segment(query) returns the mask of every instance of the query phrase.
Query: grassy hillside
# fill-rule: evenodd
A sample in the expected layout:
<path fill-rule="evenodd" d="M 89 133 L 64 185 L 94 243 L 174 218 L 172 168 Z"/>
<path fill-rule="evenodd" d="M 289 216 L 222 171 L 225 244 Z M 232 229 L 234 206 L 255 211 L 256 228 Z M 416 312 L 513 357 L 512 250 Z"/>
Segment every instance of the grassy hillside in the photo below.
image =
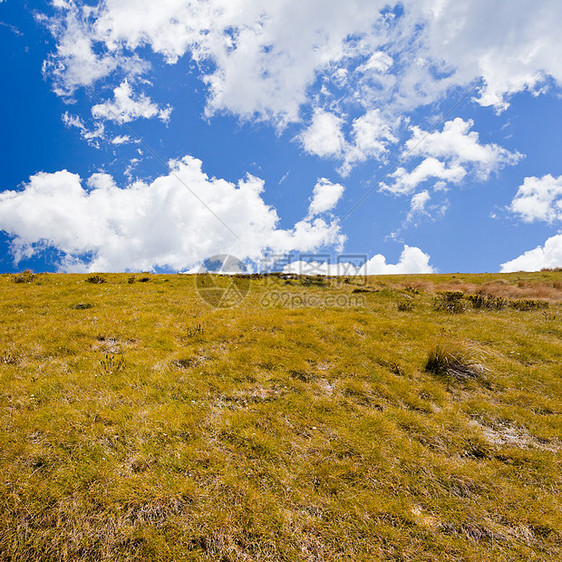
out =
<path fill-rule="evenodd" d="M 344 279 L 267 277 L 240 280 L 250 292 L 236 308 L 213 308 L 198 296 L 194 275 L 106 275 L 89 283 L 86 275 L 0 275 L 0 557 L 1 561 L 239 560 L 548 561 L 562 558 L 561 471 L 562 271 L 527 274 L 402 276 Z M 225 285 L 233 280 L 209 276 L 202 286 Z"/>

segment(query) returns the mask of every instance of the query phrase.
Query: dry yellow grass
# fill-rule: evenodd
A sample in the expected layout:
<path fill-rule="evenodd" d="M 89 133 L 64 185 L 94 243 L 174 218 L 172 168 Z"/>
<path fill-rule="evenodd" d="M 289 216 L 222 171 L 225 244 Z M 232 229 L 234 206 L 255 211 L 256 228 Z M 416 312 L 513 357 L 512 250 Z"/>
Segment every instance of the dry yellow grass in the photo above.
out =
<path fill-rule="evenodd" d="M 562 272 L 541 272 L 536 274 L 375 277 L 364 287 L 358 279 L 253 278 L 248 296 L 236 308 L 214 309 L 198 297 L 192 275 L 103 275 L 105 283 L 86 283 L 87 276 L 42 274 L 16 284 L 12 275 L 0 276 L 0 561 L 144 560 L 305 560 L 548 561 L 562 558 L 562 526 L 560 509 Z M 460 314 L 434 309 L 435 295 L 446 290 L 548 302 L 548 307 L 477 309 L 463 296 Z M 437 345 L 478 369 L 473 376 L 455 376 L 455 370 L 427 370 L 428 357 Z"/>

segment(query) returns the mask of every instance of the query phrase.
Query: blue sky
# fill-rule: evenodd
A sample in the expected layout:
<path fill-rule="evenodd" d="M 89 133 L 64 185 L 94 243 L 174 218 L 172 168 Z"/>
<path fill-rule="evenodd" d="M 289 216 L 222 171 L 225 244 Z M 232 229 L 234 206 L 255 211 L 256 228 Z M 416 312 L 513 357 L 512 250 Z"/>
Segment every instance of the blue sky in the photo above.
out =
<path fill-rule="evenodd" d="M 0 213 L 0 271 L 9 272 L 29 267 L 37 271 L 188 271 L 213 254 L 230 253 L 259 267 L 266 256 L 332 255 L 364 254 L 369 260 L 361 272 L 384 273 L 509 271 L 562 267 L 562 163 L 559 140 L 562 122 L 561 7 L 558 1 L 514 2 L 429 0 L 391 3 L 374 1 L 208 0 L 204 2 L 124 0 L 46 2 L 5 0 L 0 1 L 0 37 L 3 59 Z"/>

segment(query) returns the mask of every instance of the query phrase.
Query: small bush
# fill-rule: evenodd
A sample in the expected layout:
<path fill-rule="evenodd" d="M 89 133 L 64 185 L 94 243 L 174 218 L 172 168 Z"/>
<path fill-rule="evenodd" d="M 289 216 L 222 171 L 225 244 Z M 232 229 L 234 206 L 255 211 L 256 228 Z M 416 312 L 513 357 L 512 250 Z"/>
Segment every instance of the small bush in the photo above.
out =
<path fill-rule="evenodd" d="M 522 311 L 527 311 L 548 308 L 549 304 L 548 301 L 535 300 L 531 299 L 519 299 L 511 302 L 511 306 L 516 309 Z"/>
<path fill-rule="evenodd" d="M 36 276 L 33 274 L 32 270 L 28 269 L 21 273 L 14 275 L 12 278 L 15 283 L 30 283 L 34 281 Z"/>
<path fill-rule="evenodd" d="M 464 303 L 462 301 L 464 294 L 462 291 L 443 291 L 438 293 L 438 295 L 434 302 L 434 306 L 435 310 L 441 310 L 453 314 L 462 313 L 465 309 Z"/>
<path fill-rule="evenodd" d="M 404 312 L 408 312 L 413 310 L 414 306 L 413 301 L 411 300 L 406 300 L 398 302 L 397 307 L 398 311 Z"/>
<path fill-rule="evenodd" d="M 479 293 L 471 295 L 467 295 L 467 300 L 468 300 L 472 303 L 473 308 L 478 309 L 486 307 L 487 298 L 484 294 L 479 292 Z"/>
<path fill-rule="evenodd" d="M 127 280 L 128 283 L 131 284 L 135 283 L 136 279 L 136 277 L 134 276 L 130 276 Z"/>
<path fill-rule="evenodd" d="M 141 277 L 138 281 L 142 283 L 149 282 L 150 280 L 150 278 L 148 277 Z"/>
<path fill-rule="evenodd" d="M 420 294 L 420 290 L 419 289 L 412 286 L 406 286 L 404 289 L 404 290 L 413 294 Z"/>
<path fill-rule="evenodd" d="M 466 298 L 472 305 L 476 309 L 480 309 L 484 308 L 494 310 L 501 310 L 506 307 L 509 301 L 506 299 L 500 296 L 487 295 L 483 292 L 479 292 L 475 294 L 467 295 Z"/>
<path fill-rule="evenodd" d="M 484 369 L 481 365 L 470 358 L 463 352 L 459 350 L 446 349 L 445 347 L 439 345 L 430 351 L 425 366 L 425 370 L 439 376 L 461 380 L 478 378 L 483 375 Z"/>
<path fill-rule="evenodd" d="M 101 284 L 106 282 L 105 278 L 99 275 L 92 275 L 88 277 L 87 276 L 86 282 L 94 284 Z"/>

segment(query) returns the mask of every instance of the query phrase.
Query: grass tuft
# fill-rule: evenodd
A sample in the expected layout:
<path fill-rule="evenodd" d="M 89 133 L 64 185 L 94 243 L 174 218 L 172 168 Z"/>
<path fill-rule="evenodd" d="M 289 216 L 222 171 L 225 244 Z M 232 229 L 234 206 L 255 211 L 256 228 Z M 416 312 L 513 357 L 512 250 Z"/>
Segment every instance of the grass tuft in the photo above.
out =
<path fill-rule="evenodd" d="M 121 371 L 125 369 L 125 361 L 122 355 L 106 354 L 104 359 L 100 362 L 101 375 L 114 375 Z"/>
<path fill-rule="evenodd" d="M 467 352 L 437 344 L 429 353 L 425 365 L 425 370 L 439 376 L 442 376 L 459 380 L 474 379 L 484 376 L 484 367 L 472 358 L 468 356 Z"/>
<path fill-rule="evenodd" d="M 69 308 L 76 310 L 84 310 L 93 308 L 93 305 L 90 303 L 84 302 L 86 303 L 78 303 L 71 305 L 71 307 Z"/>

